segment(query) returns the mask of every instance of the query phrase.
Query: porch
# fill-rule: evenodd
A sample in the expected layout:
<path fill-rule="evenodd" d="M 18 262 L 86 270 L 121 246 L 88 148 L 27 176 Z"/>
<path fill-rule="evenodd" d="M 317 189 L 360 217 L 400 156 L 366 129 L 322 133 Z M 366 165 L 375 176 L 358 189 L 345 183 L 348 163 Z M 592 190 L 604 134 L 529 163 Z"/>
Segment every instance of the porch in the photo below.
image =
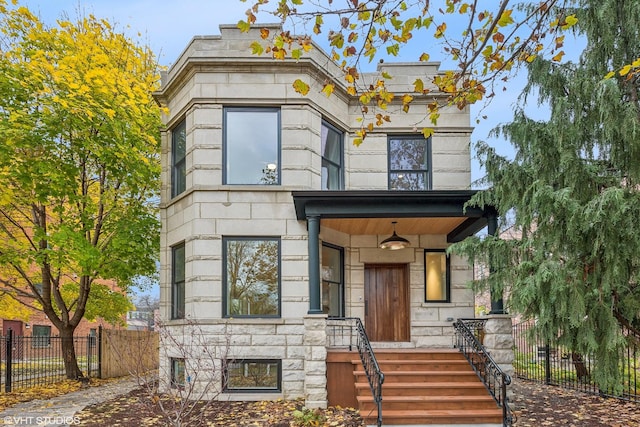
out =
<path fill-rule="evenodd" d="M 477 192 L 472 190 L 393 191 L 377 190 L 371 191 L 292 191 L 297 221 L 306 221 L 308 230 L 309 314 L 328 314 L 332 316 L 355 316 L 364 318 L 373 341 L 408 341 L 415 323 L 421 320 L 432 321 L 425 313 L 422 320 L 416 316 L 416 305 L 427 303 L 426 309 L 453 307 L 461 301 L 473 308 L 473 296 L 464 285 L 471 277 L 456 277 L 459 295 L 452 296 L 449 258 L 445 251 L 450 244 L 460 241 L 487 227 L 489 235 L 497 232 L 497 212 L 493 206 L 473 206 L 468 203 Z M 358 257 L 348 261 L 340 260 L 335 265 L 325 262 L 325 247 L 351 251 Z M 342 269 L 345 264 L 363 271 L 360 283 L 345 279 L 345 274 L 328 273 L 335 267 Z M 440 321 L 450 322 L 459 317 L 472 317 L 474 312 L 466 313 L 440 311 L 437 316 Z M 337 293 L 341 298 L 336 307 L 327 307 L 326 295 L 332 295 L 331 284 L 343 286 Z M 390 247 L 384 245 L 385 239 L 393 231 L 392 237 L 398 238 L 396 233 L 407 236 L 402 245 Z M 491 314 L 503 314 L 501 295 L 492 295 Z M 425 293 L 419 295 L 413 287 L 415 276 L 420 273 L 424 274 Z M 351 301 L 345 301 L 345 286 L 350 286 Z M 432 276 L 437 283 L 433 289 L 427 285 Z M 353 293 L 353 285 L 363 286 L 360 293 Z M 424 260 L 417 256 L 420 251 L 424 251 Z M 432 272 L 426 268 L 432 263 L 435 267 Z M 385 310 L 393 310 L 393 316 L 388 316 Z M 459 273 L 463 268 L 459 265 L 454 270 Z"/>

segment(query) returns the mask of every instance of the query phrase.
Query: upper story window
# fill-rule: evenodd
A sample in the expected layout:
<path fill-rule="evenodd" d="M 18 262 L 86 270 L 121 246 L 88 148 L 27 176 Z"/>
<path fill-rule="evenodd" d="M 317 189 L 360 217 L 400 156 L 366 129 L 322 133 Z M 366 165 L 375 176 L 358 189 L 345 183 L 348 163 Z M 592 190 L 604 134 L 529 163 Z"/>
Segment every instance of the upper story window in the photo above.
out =
<path fill-rule="evenodd" d="M 171 152 L 171 160 L 172 164 L 171 171 L 171 196 L 174 197 L 185 191 L 186 187 L 186 122 L 184 119 L 172 129 L 171 134 L 172 147 Z"/>
<path fill-rule="evenodd" d="M 171 306 L 171 319 L 180 319 L 184 318 L 185 310 L 185 248 L 184 243 L 171 247 L 172 255 L 172 269 Z"/>
<path fill-rule="evenodd" d="M 339 190 L 344 188 L 343 179 L 343 170 L 342 166 L 343 152 L 343 133 L 334 127 L 323 121 L 321 131 L 321 145 L 322 159 L 321 190 Z"/>
<path fill-rule="evenodd" d="M 223 263 L 224 267 L 223 290 L 225 297 L 223 301 L 223 313 L 225 317 L 279 317 L 281 301 L 280 294 L 280 238 L 274 237 L 223 237 Z"/>
<path fill-rule="evenodd" d="M 415 136 L 390 136 L 388 141 L 389 153 L 388 157 L 389 161 L 389 190 L 405 190 L 412 191 L 429 190 L 432 188 L 431 157 L 431 138 L 427 139 Z"/>
<path fill-rule="evenodd" d="M 224 163 L 224 173 L 223 184 L 280 185 L 280 110 L 275 108 L 249 108 L 229 107 L 224 109 L 224 147 L 223 151 Z"/>

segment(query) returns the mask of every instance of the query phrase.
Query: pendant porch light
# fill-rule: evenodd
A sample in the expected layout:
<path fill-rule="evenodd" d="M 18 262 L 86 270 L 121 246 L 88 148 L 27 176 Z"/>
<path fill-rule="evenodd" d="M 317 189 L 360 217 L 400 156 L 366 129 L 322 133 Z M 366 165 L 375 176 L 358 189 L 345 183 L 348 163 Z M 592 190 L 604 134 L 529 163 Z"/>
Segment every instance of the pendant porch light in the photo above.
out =
<path fill-rule="evenodd" d="M 406 239 L 402 237 L 397 235 L 395 227 L 396 227 L 397 221 L 392 221 L 393 230 L 393 234 L 389 237 L 381 242 L 380 243 L 379 247 L 383 249 L 394 250 L 404 249 L 409 246 L 410 242 Z"/>

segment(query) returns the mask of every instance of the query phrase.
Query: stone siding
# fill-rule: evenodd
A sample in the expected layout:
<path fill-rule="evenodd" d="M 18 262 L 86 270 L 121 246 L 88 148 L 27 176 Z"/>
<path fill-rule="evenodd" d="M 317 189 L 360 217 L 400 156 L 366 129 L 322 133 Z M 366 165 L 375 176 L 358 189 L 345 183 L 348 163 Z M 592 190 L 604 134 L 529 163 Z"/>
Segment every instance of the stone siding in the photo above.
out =
<path fill-rule="evenodd" d="M 198 338 L 214 343 L 228 336 L 226 358 L 279 360 L 282 364 L 282 390 L 278 393 L 221 393 L 222 376 L 209 378 L 217 386 L 206 392 L 219 398 L 250 400 L 305 397 L 308 406 L 326 406 L 326 317 L 308 315 L 309 305 L 307 223 L 297 220 L 290 192 L 295 190 L 320 190 L 322 169 L 321 126 L 323 119 L 344 131 L 344 181 L 346 190 L 388 190 L 388 135 L 416 134 L 414 124 L 422 121 L 426 104 L 439 96 L 435 87 L 429 97 L 416 97 L 408 114 L 395 114 L 402 109 L 398 96 L 390 106 L 392 122 L 372 131 L 360 147 L 353 146 L 363 113 L 356 97 L 348 96 L 338 68 L 318 46 L 299 60 L 276 61 L 251 54 L 250 43 L 260 39 L 258 28 L 243 34 L 233 25 L 221 26 L 221 36 L 196 36 L 163 78 L 163 86 L 155 97 L 167 106 L 166 129 L 162 133 L 161 251 L 160 256 L 161 318 L 170 319 L 171 277 L 171 247 L 185 243 L 185 320 L 166 320 L 167 333 L 194 342 L 198 339 L 185 333 L 186 325 L 196 324 Z M 424 303 L 424 249 L 446 249 L 446 234 L 407 235 L 413 248 L 392 252 L 379 250 L 378 243 L 389 235 L 349 235 L 321 225 L 321 240 L 344 248 L 345 315 L 364 318 L 364 264 L 369 263 L 405 263 L 410 265 L 411 341 L 400 345 L 415 347 L 451 347 L 453 318 L 473 316 L 473 294 L 464 286 L 472 273 L 464 260 L 454 256 L 451 261 L 451 303 Z M 222 238 L 231 236 L 280 237 L 280 275 L 281 317 L 265 319 L 223 318 L 223 291 Z M 281 186 L 223 185 L 224 106 L 280 107 L 280 127 Z M 444 107 L 432 138 L 433 186 L 435 190 L 468 189 L 470 180 L 469 111 Z M 401 93 L 413 90 L 414 79 L 441 74 L 438 63 L 382 64 L 378 71 L 362 76 L 367 81 L 386 71 L 394 76 L 389 89 Z M 186 191 L 175 197 L 171 197 L 171 128 L 183 120 L 186 124 Z M 169 357 L 179 357 L 180 348 L 168 345 L 162 349 L 161 376 L 169 377 Z M 291 83 L 299 77 L 312 87 L 307 97 L 295 92 Z M 320 90 L 331 79 L 337 85 L 334 94 L 327 98 Z M 192 356 L 191 367 L 196 366 L 200 356 Z"/>

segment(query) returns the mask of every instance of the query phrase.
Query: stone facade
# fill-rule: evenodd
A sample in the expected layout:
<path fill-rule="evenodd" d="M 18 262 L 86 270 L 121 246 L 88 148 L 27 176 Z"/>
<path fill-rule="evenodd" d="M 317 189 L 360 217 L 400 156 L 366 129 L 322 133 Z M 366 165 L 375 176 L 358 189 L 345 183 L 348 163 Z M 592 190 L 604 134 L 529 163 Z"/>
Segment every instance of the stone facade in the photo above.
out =
<path fill-rule="evenodd" d="M 348 96 L 338 69 L 317 45 L 299 61 L 280 61 L 251 55 L 250 43 L 260 39 L 258 27 L 242 34 L 234 25 L 220 26 L 221 36 L 196 36 L 165 75 L 156 99 L 168 108 L 162 135 L 161 266 L 161 315 L 168 333 L 178 336 L 185 335 L 185 324 L 197 323 L 199 335 L 219 339 L 222 327 L 229 338 L 226 348 L 226 360 L 264 360 L 281 362 L 281 384 L 278 390 L 252 390 L 246 393 L 229 393 L 217 387 L 214 396 L 226 399 L 305 398 L 309 406 L 326 406 L 326 315 L 309 315 L 309 257 L 307 224 L 297 219 L 291 192 L 321 189 L 322 172 L 321 131 L 323 120 L 344 132 L 342 160 L 344 191 L 389 189 L 388 135 L 416 135 L 415 125 L 424 119 L 425 105 L 439 95 L 434 86 L 432 97 L 417 97 L 409 113 L 404 115 L 400 101 L 389 105 L 392 122 L 370 133 L 360 147 L 352 145 L 363 113 L 356 97 Z M 344 250 L 344 315 L 365 318 L 365 264 L 407 264 L 409 273 L 410 340 L 400 343 L 379 342 L 376 346 L 451 347 L 453 332 L 451 325 L 456 318 L 474 316 L 474 295 L 464 284 L 472 278 L 472 271 L 465 260 L 455 256 L 450 259 L 450 297 L 447 302 L 425 303 L 425 249 L 447 249 L 446 232 L 430 232 L 403 236 L 411 241 L 411 248 L 391 252 L 378 248 L 379 242 L 389 235 L 390 227 L 367 234 L 343 232 L 321 224 L 320 240 Z M 225 316 L 224 284 L 223 241 L 230 236 L 276 236 L 279 240 L 279 314 L 273 317 L 255 318 Z M 229 107 L 277 107 L 280 119 L 280 185 L 224 185 L 225 109 Z M 431 142 L 431 190 L 467 190 L 470 184 L 470 137 L 469 110 L 444 107 Z M 411 90 L 416 77 L 428 82 L 440 72 L 438 63 L 385 63 L 363 79 L 374 79 L 384 71 L 394 76 L 387 88 L 400 94 Z M 172 128 L 185 121 L 185 190 L 172 197 Z M 172 319 L 172 248 L 184 243 L 184 319 Z M 166 378 L 171 375 L 170 357 L 180 358 L 178 349 L 167 347 L 161 350 L 161 371 Z M 295 92 L 291 83 L 300 77 L 312 87 L 306 97 Z M 327 80 L 337 85 L 333 95 L 328 98 L 320 91 Z"/>

